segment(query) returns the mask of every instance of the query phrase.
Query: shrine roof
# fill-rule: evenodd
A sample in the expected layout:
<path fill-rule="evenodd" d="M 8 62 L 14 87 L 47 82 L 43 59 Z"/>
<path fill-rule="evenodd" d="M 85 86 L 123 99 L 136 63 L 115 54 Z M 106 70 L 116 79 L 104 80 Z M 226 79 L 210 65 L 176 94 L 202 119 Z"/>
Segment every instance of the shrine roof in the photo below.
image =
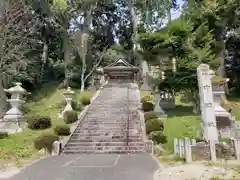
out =
<path fill-rule="evenodd" d="M 134 67 L 138 68 L 135 66 L 134 66 L 126 61 L 126 60 L 119 58 L 121 59 L 118 59 L 109 65 L 103 68 L 115 67 L 120 68 L 131 67 L 136 68 Z"/>

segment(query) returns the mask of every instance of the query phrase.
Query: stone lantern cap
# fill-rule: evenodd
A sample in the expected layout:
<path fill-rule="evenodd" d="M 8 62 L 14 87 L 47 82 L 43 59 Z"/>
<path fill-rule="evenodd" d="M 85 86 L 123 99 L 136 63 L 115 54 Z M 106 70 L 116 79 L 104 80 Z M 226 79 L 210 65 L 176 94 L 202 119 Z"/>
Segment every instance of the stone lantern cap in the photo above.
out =
<path fill-rule="evenodd" d="M 75 92 L 71 90 L 71 87 L 68 87 L 66 91 L 62 93 L 65 95 L 73 95 L 74 93 Z"/>
<path fill-rule="evenodd" d="M 25 90 L 25 89 L 20 86 L 23 84 L 18 82 L 14 84 L 17 85 L 8 89 L 4 89 L 4 92 L 10 93 L 14 93 L 27 94 L 31 94 L 29 93 Z"/>

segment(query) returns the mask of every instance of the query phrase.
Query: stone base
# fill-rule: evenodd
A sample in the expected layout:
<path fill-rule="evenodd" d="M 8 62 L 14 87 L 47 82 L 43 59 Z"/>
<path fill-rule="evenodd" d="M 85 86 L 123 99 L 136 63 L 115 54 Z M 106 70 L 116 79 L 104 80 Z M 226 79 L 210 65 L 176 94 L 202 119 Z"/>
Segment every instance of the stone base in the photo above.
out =
<path fill-rule="evenodd" d="M 154 154 L 154 145 L 152 140 L 147 140 L 144 142 L 145 146 L 145 150 L 147 153 Z"/>
<path fill-rule="evenodd" d="M 162 101 L 161 99 L 160 104 L 160 106 L 164 109 L 172 109 L 176 107 L 176 106 L 175 102 L 169 101 Z"/>
<path fill-rule="evenodd" d="M 25 125 L 25 122 L 20 122 L 18 126 L 18 123 L 14 122 L 6 122 L 0 121 L 0 132 L 6 132 L 10 134 L 21 132 L 22 132 Z"/>

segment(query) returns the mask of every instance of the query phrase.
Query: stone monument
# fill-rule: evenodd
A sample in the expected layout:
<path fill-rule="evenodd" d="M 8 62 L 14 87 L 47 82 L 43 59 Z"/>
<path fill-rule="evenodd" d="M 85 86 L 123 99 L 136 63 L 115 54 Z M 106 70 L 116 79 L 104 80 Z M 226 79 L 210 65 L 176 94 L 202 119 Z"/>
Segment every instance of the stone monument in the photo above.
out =
<path fill-rule="evenodd" d="M 163 117 L 167 117 L 167 115 L 164 110 L 160 107 L 160 101 L 161 99 L 160 92 L 156 90 L 155 93 L 155 105 L 154 112 L 156 112 L 159 116 Z"/>
<path fill-rule="evenodd" d="M 61 115 L 62 118 L 64 114 L 66 111 L 73 111 L 72 104 L 71 105 L 72 101 L 72 100 L 74 92 L 74 91 L 71 90 L 71 87 L 68 87 L 66 91 L 62 93 L 64 94 L 63 95 L 67 104 L 66 105 Z"/>
<path fill-rule="evenodd" d="M 2 131 L 10 133 L 22 132 L 23 129 L 25 125 L 24 117 L 22 112 L 21 112 L 20 108 L 23 103 L 25 103 L 25 100 L 23 100 L 23 96 L 29 94 L 26 90 L 21 87 L 22 84 L 20 83 L 14 83 L 17 85 L 8 89 L 4 89 L 5 92 L 11 94 L 11 98 L 6 101 L 9 102 L 11 106 L 10 110 L 7 111 L 2 120 L 0 120 L 0 126 L 1 130 L 0 131 Z"/>
<path fill-rule="evenodd" d="M 199 92 L 200 102 L 201 112 L 201 116 L 203 127 L 203 138 L 208 141 L 211 140 L 217 142 L 218 142 L 218 133 L 216 124 L 216 120 L 215 113 L 213 97 L 212 86 L 212 82 L 211 80 L 213 75 L 213 71 L 209 69 L 209 65 L 205 64 L 201 64 L 197 69 L 198 82 Z"/>

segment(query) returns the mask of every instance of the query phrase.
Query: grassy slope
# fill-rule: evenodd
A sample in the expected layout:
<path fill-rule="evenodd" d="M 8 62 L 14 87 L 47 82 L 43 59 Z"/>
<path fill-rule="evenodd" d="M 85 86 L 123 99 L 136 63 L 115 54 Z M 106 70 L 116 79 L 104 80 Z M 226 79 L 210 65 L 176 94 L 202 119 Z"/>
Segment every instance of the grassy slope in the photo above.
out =
<path fill-rule="evenodd" d="M 53 132 L 54 127 L 59 124 L 64 124 L 63 120 L 59 119 L 58 116 L 62 109 L 60 105 L 64 99 L 62 94 L 64 90 L 57 89 L 58 83 L 48 83 L 41 88 L 38 92 L 33 94 L 31 100 L 26 105 L 27 109 L 29 108 L 27 115 L 38 115 L 47 116 L 51 117 L 53 126 L 49 129 L 39 131 L 35 131 L 25 128 L 23 132 L 10 135 L 9 137 L 0 141 L 0 160 L 6 160 L 7 162 L 14 163 L 14 165 L 19 165 L 28 161 L 35 159 L 43 155 L 43 153 L 36 151 L 33 146 L 33 142 L 36 137 L 41 134 L 45 132 Z M 79 99 L 83 95 L 87 95 L 85 94 L 92 95 L 87 92 L 80 93 L 80 90 L 75 90 L 75 98 Z"/>
<path fill-rule="evenodd" d="M 196 115 L 192 113 L 193 108 L 191 104 L 182 103 L 180 100 L 180 96 L 179 96 L 177 97 L 176 98 L 176 108 L 166 111 L 167 115 L 168 113 L 168 119 L 167 117 L 164 121 L 164 134 L 167 136 L 168 142 L 166 145 L 168 150 L 172 150 L 173 148 L 173 140 L 175 137 L 180 138 L 187 137 L 194 138 L 198 137 L 201 127 L 200 125 L 201 121 L 199 115 Z M 148 92 L 141 92 L 141 97 L 151 94 Z"/>
<path fill-rule="evenodd" d="M 227 98 L 228 102 L 228 106 L 227 104 L 228 107 L 225 109 L 229 109 L 231 106 L 232 110 L 232 114 L 236 117 L 236 120 L 240 120 L 240 97 L 238 96 L 231 96 Z"/>
<path fill-rule="evenodd" d="M 177 97 L 176 98 L 176 108 L 167 111 L 168 117 L 164 122 L 164 133 L 167 137 L 168 141 L 167 146 L 168 149 L 172 150 L 173 148 L 173 140 L 175 137 L 180 138 L 187 137 L 191 138 L 195 138 L 199 136 L 200 131 L 201 127 L 201 123 L 200 116 L 195 114 L 192 112 L 193 108 L 191 104 L 182 103 L 180 100 L 180 96 L 179 96 Z"/>

